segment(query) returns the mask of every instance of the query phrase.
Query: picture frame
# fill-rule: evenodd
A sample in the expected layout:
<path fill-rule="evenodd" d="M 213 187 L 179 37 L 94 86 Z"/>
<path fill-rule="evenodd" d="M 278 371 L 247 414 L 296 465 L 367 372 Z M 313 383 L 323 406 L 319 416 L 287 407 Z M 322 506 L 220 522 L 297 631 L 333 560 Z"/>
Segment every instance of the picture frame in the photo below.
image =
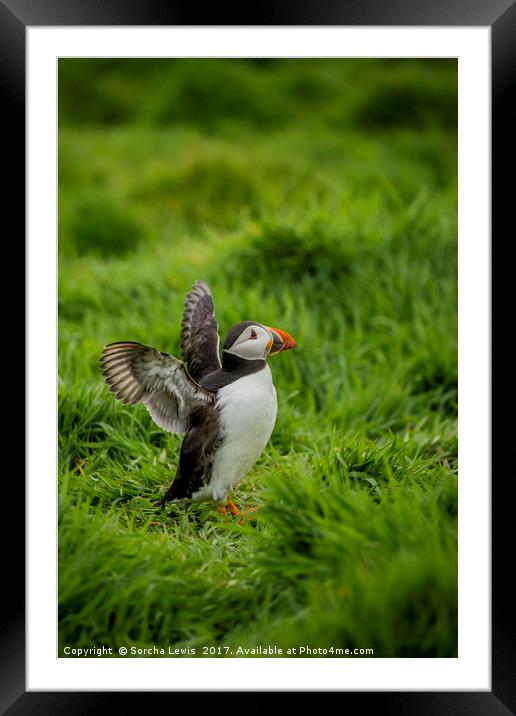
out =
<path fill-rule="evenodd" d="M 61 0 L 33 4 L 30 0 L 1 0 L 0 7 L 1 84 L 10 149 L 13 153 L 6 205 L 18 209 L 21 217 L 25 212 L 25 41 L 27 28 L 34 26 L 129 25 L 199 25 L 198 18 L 202 15 L 204 25 L 278 25 L 483 26 L 492 28 L 492 238 L 509 225 L 508 214 L 511 210 L 510 187 L 504 180 L 504 169 L 514 165 L 515 154 L 510 111 L 514 97 L 516 3 L 504 2 L 489 3 L 443 2 L 430 6 L 422 2 L 392 2 L 380 12 L 376 4 L 352 2 L 335 8 L 330 1 L 287 10 L 278 6 L 262 12 L 257 6 L 240 19 L 222 8 L 199 12 L 199 8 L 171 7 L 161 2 L 133 3 L 111 2 L 100 5 L 71 4 Z M 480 713 L 504 714 L 516 709 L 516 690 L 510 664 L 515 660 L 514 637 L 510 630 L 512 605 L 505 586 L 506 563 L 509 558 L 507 546 L 511 544 L 509 506 L 502 485 L 493 479 L 492 488 L 492 692 L 466 692 L 418 693 L 396 692 L 367 693 L 346 692 L 345 701 L 366 698 L 370 707 L 379 706 L 388 713 Z M 110 695 L 102 693 L 82 693 L 79 707 L 74 693 L 25 692 L 24 544 L 20 539 L 9 543 L 11 552 L 19 552 L 9 575 L 8 606 L 3 615 L 1 707 L 10 714 L 33 712 L 65 713 L 86 711 L 109 703 Z M 505 305 L 506 283 L 493 283 L 492 309 Z M 503 431 L 492 431 L 492 456 L 499 454 Z M 8 483 L 6 487 L 18 505 L 22 500 L 21 485 Z M 492 243 L 493 267 L 502 249 L 500 238 Z M 500 363 L 492 376 L 500 376 L 502 367 Z M 18 249 L 24 243 L 21 237 L 17 241 Z M 493 331 L 497 311 L 493 310 Z M 492 378 L 493 397 L 496 383 Z"/>

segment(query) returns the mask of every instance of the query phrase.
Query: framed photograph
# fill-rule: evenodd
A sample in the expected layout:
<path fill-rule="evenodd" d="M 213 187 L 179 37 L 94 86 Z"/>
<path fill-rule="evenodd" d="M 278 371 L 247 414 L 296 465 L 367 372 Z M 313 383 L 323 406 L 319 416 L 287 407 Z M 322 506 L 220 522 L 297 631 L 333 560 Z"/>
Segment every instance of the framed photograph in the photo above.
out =
<path fill-rule="evenodd" d="M 370 7 L 315 7 L 244 18 L 191 24 L 190 11 L 111 4 L 101 8 L 0 3 L 5 102 L 15 154 L 9 202 L 26 210 L 27 364 L 26 589 L 23 569 L 13 576 L 12 607 L 5 615 L 3 708 L 14 714 L 30 710 L 69 713 L 75 691 L 89 708 L 111 691 L 342 691 L 349 698 L 381 699 L 387 713 L 506 713 L 516 705 L 510 669 L 509 601 L 495 580 L 503 580 L 508 504 L 491 479 L 491 281 L 491 226 L 501 226 L 510 188 L 497 177 L 514 152 L 507 109 L 514 80 L 515 5 L 469 8 L 394 4 L 376 17 Z"/>

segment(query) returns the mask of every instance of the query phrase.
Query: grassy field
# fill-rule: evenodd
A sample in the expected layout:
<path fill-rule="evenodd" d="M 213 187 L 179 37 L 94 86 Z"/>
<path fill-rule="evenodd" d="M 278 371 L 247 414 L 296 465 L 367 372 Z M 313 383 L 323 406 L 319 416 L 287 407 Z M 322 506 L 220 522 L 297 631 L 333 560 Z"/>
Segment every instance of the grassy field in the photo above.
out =
<path fill-rule="evenodd" d="M 59 554 L 60 656 L 65 646 L 190 647 L 221 647 L 221 655 L 236 656 L 236 648 L 272 644 L 282 648 L 373 648 L 375 657 L 452 657 L 457 655 L 457 210 L 456 61 L 307 60 L 249 61 L 60 60 L 59 73 Z M 111 340 L 138 340 L 179 356 L 180 317 L 185 294 L 198 278 L 212 288 L 221 333 L 243 318 L 281 327 L 296 338 L 300 350 L 270 359 L 279 401 L 278 422 L 266 451 L 233 498 L 242 508 L 262 504 L 255 521 L 240 526 L 208 505 L 174 506 L 159 514 L 152 505 L 173 478 L 182 437 L 160 431 L 142 406 L 124 407 L 106 389 L 97 364 L 102 347 Z"/>

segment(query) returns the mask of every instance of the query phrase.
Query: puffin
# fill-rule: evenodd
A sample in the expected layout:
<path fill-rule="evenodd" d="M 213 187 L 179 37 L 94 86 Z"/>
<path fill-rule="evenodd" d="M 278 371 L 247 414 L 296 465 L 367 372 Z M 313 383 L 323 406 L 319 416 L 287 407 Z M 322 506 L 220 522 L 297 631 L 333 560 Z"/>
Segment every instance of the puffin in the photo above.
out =
<path fill-rule="evenodd" d="M 153 347 L 132 341 L 113 342 L 105 346 L 100 359 L 103 376 L 111 392 L 126 405 L 143 404 L 156 424 L 170 433 L 184 433 L 175 477 L 167 492 L 154 504 L 161 508 L 168 502 L 204 501 L 217 503 L 220 511 L 227 515 L 226 505 L 234 516 L 240 512 L 231 499 L 231 494 L 251 469 L 264 450 L 272 433 L 277 418 L 277 396 L 267 358 L 297 347 L 296 341 L 282 329 L 273 328 L 252 320 L 241 321 L 228 330 L 222 348 L 222 361 L 219 355 L 220 340 L 211 291 L 204 281 L 198 280 L 186 296 L 181 327 L 181 349 L 184 362 Z"/>

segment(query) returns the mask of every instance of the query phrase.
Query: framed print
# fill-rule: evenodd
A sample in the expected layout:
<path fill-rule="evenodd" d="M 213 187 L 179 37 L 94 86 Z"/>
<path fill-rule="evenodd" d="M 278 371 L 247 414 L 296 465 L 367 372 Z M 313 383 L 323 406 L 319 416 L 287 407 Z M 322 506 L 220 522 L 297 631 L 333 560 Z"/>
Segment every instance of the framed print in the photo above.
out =
<path fill-rule="evenodd" d="M 77 690 L 87 710 L 112 691 L 341 691 L 346 699 L 367 698 L 391 713 L 507 713 L 516 703 L 511 674 L 510 603 L 503 587 L 507 551 L 508 497 L 491 476 L 491 461 L 503 432 L 490 434 L 490 305 L 504 302 L 505 283 L 489 285 L 491 260 L 510 199 L 501 172 L 513 153 L 508 106 L 514 82 L 515 5 L 393 5 L 381 12 L 358 4 L 336 10 L 327 5 L 226 20 L 225 12 L 192 24 L 189 9 L 109 3 L 99 8 L 3 1 L 0 5 L 5 103 L 14 155 L 8 204 L 26 208 L 27 367 L 26 593 L 21 570 L 13 573 L 12 608 L 5 613 L 3 709 L 12 714 L 33 711 L 69 712 Z"/>

